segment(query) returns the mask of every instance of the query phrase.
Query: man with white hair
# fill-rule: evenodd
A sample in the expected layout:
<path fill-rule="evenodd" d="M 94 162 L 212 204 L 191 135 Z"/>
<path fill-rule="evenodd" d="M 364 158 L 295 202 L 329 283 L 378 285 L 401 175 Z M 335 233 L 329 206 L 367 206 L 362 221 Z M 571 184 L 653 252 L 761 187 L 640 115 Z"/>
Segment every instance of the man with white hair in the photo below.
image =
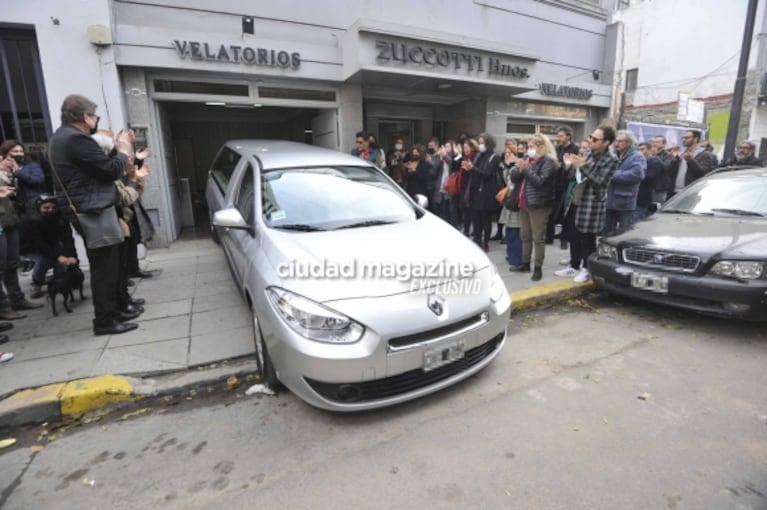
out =
<path fill-rule="evenodd" d="M 726 166 L 745 167 L 760 167 L 764 166 L 763 160 L 756 157 L 756 145 L 750 141 L 744 140 L 737 146 L 735 158 L 725 162 L 720 166 L 724 167 Z"/>
<path fill-rule="evenodd" d="M 644 157 L 637 147 L 637 140 L 631 131 L 625 130 L 620 130 L 616 132 L 615 148 L 619 161 L 617 169 L 608 186 L 606 208 L 606 223 L 603 235 L 607 235 L 618 229 L 630 225 L 634 220 L 634 211 L 636 207 L 640 183 L 644 179 L 647 165 Z"/>

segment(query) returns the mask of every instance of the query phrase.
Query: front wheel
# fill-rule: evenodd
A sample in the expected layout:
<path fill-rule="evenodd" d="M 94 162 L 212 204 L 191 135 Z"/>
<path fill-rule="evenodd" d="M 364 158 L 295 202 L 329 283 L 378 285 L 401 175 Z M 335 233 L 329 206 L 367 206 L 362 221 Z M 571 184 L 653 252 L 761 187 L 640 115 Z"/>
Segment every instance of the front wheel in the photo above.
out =
<path fill-rule="evenodd" d="M 282 387 L 280 383 L 267 350 L 256 314 L 253 305 L 251 305 L 251 310 L 256 359 L 260 379 L 262 384 L 271 389 L 276 390 Z"/>

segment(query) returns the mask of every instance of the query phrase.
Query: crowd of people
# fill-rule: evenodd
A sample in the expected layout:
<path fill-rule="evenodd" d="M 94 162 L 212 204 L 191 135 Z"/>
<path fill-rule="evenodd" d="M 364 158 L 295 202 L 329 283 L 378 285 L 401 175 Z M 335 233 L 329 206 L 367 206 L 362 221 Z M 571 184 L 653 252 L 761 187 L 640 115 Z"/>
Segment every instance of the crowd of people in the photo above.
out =
<path fill-rule="evenodd" d="M 487 253 L 490 240 L 499 240 L 506 244 L 506 258 L 510 271 L 531 272 L 533 282 L 541 279 L 546 246 L 559 237 L 561 249 L 569 249 L 569 257 L 562 262 L 568 266 L 555 272 L 556 276 L 572 278 L 576 282 L 590 281 L 587 258 L 596 251 L 596 237 L 610 234 L 647 216 L 653 203 L 663 202 L 692 182 L 720 166 L 762 166 L 753 143 L 746 141 L 739 144 L 735 157 L 720 164 L 713 152 L 711 144 L 701 138 L 701 132 L 691 129 L 684 134 L 682 147 L 669 147 L 662 135 L 640 144 L 631 131 L 601 125 L 578 144 L 570 126 L 557 127 L 555 145 L 549 137 L 539 134 L 517 139 L 507 139 L 501 154 L 496 147 L 495 137 L 486 132 L 474 137 L 465 134 L 443 142 L 432 136 L 425 145 L 417 144 L 407 149 L 401 136 L 394 140 L 394 149 L 387 154 L 372 135 L 363 131 L 356 133 L 356 147 L 351 154 L 371 162 L 383 170 L 411 196 L 422 195 L 429 200 L 429 210 L 460 230 Z M 495 223 L 499 224 L 494 238 L 490 236 Z"/>
<path fill-rule="evenodd" d="M 135 283 L 128 278 L 150 278 L 152 273 L 141 270 L 138 263 L 138 244 L 150 242 L 154 228 L 141 202 L 144 178 L 151 172 L 146 159 L 150 154 L 147 148 L 133 152 L 134 134 L 128 129 L 116 134 L 98 130 L 97 105 L 82 95 L 69 95 L 61 106 L 61 125 L 50 141 L 50 174 L 48 178 L 39 163 L 26 156 L 23 145 L 15 140 L 7 140 L 0 145 L 0 297 L 0 320 L 11 321 L 26 318 L 20 311 L 41 308 L 43 304 L 31 301 L 47 296 L 46 284 L 79 263 L 72 227 L 83 237 L 90 267 L 90 281 L 94 313 L 93 330 L 95 335 L 124 333 L 139 327 L 132 320 L 144 312 L 145 299 L 132 298 L 127 288 Z M 93 229 L 83 230 L 83 224 L 89 218 L 114 221 L 120 236 L 101 239 Z M 22 254 L 31 262 L 31 283 L 28 300 L 20 287 L 18 271 Z M 12 359 L 13 353 L 0 351 L 0 363 Z M 12 322 L 0 322 L 0 333 L 12 329 Z M 9 342 L 8 335 L 1 334 L 0 344 Z"/>

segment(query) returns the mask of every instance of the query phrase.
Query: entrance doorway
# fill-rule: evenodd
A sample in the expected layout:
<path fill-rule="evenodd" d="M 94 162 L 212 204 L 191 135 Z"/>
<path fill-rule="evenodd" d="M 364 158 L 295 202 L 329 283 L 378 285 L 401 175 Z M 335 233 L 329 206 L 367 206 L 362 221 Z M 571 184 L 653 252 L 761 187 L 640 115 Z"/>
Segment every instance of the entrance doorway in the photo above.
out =
<path fill-rule="evenodd" d="M 236 139 L 268 139 L 287 140 L 323 146 L 337 149 L 336 109 L 295 108 L 266 106 L 210 104 L 168 101 L 158 101 L 157 107 L 160 130 L 161 147 L 167 181 L 167 200 L 174 232 L 172 238 L 209 237 L 208 212 L 205 197 L 205 189 L 209 167 L 221 147 L 226 141 Z"/>

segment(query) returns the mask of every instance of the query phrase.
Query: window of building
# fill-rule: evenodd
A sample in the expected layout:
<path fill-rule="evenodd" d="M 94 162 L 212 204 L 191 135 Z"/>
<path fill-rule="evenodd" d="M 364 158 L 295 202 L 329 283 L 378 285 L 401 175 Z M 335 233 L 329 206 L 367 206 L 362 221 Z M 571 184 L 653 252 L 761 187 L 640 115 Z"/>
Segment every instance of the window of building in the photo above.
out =
<path fill-rule="evenodd" d="M 637 89 L 638 72 L 638 68 L 634 68 L 626 71 L 626 78 L 625 91 L 629 92 L 633 91 Z"/>
<path fill-rule="evenodd" d="M 246 97 L 250 95 L 249 84 L 204 82 L 197 82 L 174 80 L 155 79 L 154 86 L 156 92 L 215 95 L 226 96 L 237 96 Z"/>
<path fill-rule="evenodd" d="M 258 97 L 264 98 L 303 100 L 324 101 L 332 102 L 336 101 L 336 95 L 335 91 L 329 90 L 317 90 L 289 88 L 265 87 L 261 86 L 258 89 Z"/>

